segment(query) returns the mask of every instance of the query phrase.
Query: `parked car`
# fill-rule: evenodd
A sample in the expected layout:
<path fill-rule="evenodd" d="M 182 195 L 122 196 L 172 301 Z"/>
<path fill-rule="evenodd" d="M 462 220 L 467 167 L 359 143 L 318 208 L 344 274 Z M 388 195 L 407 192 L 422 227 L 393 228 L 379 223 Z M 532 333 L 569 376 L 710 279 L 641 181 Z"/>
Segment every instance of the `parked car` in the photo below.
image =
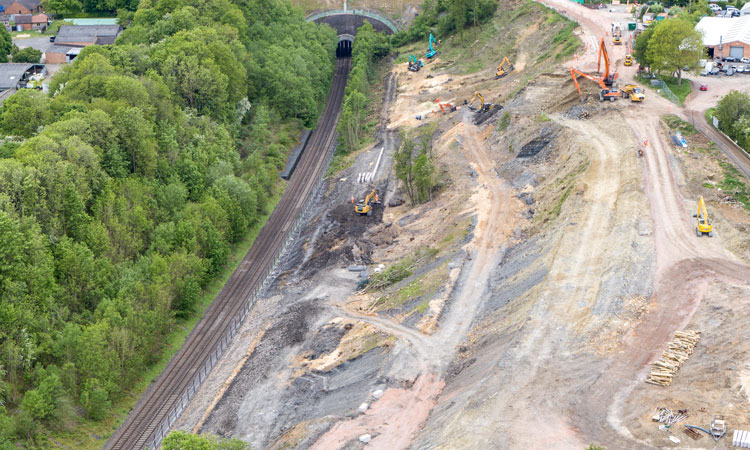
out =
<path fill-rule="evenodd" d="M 729 67 L 726 71 L 725 75 L 728 76 L 733 76 L 735 73 L 735 71 L 733 67 Z"/>
<path fill-rule="evenodd" d="M 56 35 L 53 35 L 49 37 L 49 42 L 50 42 L 54 43 L 56 38 Z"/>
<path fill-rule="evenodd" d="M 722 10 L 722 8 L 716 4 L 711 3 L 709 6 L 712 11 L 717 12 Z"/>
<path fill-rule="evenodd" d="M 699 88 L 701 92 L 702 91 L 707 91 L 708 87 L 706 83 L 702 83 Z"/>
<path fill-rule="evenodd" d="M 720 72 L 720 68 L 716 67 L 715 67 L 708 73 L 711 75 L 718 75 Z"/>
<path fill-rule="evenodd" d="M 740 63 L 741 62 L 744 64 L 750 64 L 750 58 L 746 57 L 744 57 L 740 59 Z"/>
<path fill-rule="evenodd" d="M 738 66 L 734 68 L 734 69 L 736 73 L 744 73 L 745 71 L 745 70 L 744 66 Z"/>
<path fill-rule="evenodd" d="M 732 10 L 731 13 L 731 17 L 739 17 L 741 16 L 741 12 L 738 10 Z"/>
<path fill-rule="evenodd" d="M 723 60 L 725 62 L 736 62 L 737 60 L 737 58 L 730 56 L 726 57 L 724 57 Z"/>

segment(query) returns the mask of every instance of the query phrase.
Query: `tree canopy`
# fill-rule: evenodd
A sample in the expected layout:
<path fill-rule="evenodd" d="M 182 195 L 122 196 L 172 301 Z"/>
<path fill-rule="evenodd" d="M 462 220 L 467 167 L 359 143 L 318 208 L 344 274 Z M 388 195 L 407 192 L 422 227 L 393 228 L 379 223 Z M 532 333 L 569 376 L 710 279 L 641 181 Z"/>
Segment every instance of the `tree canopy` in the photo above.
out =
<path fill-rule="evenodd" d="M 681 75 L 684 67 L 695 68 L 704 52 L 701 33 L 695 30 L 693 24 L 678 18 L 670 18 L 655 26 L 653 33 L 648 40 L 646 56 L 650 66 L 657 70 L 667 70 L 671 73 L 677 73 L 678 85 L 681 84 Z"/>
<path fill-rule="evenodd" d="M 330 84 L 336 40 L 333 29 L 305 22 L 302 13 L 280 0 L 144 0 L 115 46 L 89 46 L 52 78 L 49 95 L 25 89 L 6 99 L 0 108 L 0 131 L 6 138 L 0 149 L 0 368 L 0 443 L 28 440 L 31 447 L 47 431 L 73 426 L 77 420 L 101 420 L 111 414 L 110 408 L 159 356 L 166 339 L 180 321 L 192 314 L 207 284 L 226 266 L 230 249 L 259 221 L 274 193 L 286 150 L 295 144 L 300 128 L 315 123 Z M 134 7 L 133 2 L 85 1 L 82 9 Z"/>

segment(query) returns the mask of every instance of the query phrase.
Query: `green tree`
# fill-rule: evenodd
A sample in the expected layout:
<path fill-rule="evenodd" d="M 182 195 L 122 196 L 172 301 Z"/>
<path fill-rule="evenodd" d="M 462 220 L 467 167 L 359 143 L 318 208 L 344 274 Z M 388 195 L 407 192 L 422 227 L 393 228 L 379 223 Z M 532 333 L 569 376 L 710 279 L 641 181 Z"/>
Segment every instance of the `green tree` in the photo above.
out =
<path fill-rule="evenodd" d="M 56 370 L 48 370 L 40 369 L 40 380 L 38 388 L 27 391 L 21 404 L 21 408 L 29 413 L 34 419 L 42 421 L 57 418 L 58 407 L 60 403 L 60 399 L 63 393 L 63 385 Z"/>
<path fill-rule="evenodd" d="M 82 10 L 82 4 L 80 0 L 42 0 L 42 4 L 44 11 L 55 14 L 63 15 L 63 16 L 76 14 Z"/>
<path fill-rule="evenodd" d="M 719 127 L 728 135 L 746 149 L 750 148 L 750 94 L 740 91 L 732 90 L 719 101 L 714 114 L 719 121 Z"/>
<path fill-rule="evenodd" d="M 87 411 L 88 417 L 98 421 L 104 419 L 111 405 L 111 403 L 108 398 L 108 394 L 106 390 L 100 387 L 97 379 L 93 378 L 88 380 L 81 393 L 80 403 Z"/>
<path fill-rule="evenodd" d="M 30 89 L 24 89 L 13 95 L 4 101 L 0 110 L 0 129 L 6 134 L 26 137 L 30 137 L 35 134 L 40 126 L 44 125 L 50 116 L 49 105 L 47 97 L 42 93 L 38 91 Z"/>
<path fill-rule="evenodd" d="M 31 47 L 26 47 L 13 54 L 13 63 L 39 63 L 41 59 L 42 52 L 38 50 Z"/>
<path fill-rule="evenodd" d="M 173 431 L 162 441 L 162 448 L 165 450 L 250 450 L 250 446 L 238 439 L 220 439 L 217 437 L 209 435 L 197 435 L 182 431 Z"/>
<path fill-rule="evenodd" d="M 649 68 L 650 71 L 651 63 L 648 54 L 648 48 L 649 42 L 659 22 L 657 22 L 640 33 L 636 39 L 634 49 L 634 57 L 643 68 Z"/>
<path fill-rule="evenodd" d="M 414 205 L 415 193 L 413 167 L 413 162 L 412 158 L 415 144 L 413 140 L 405 134 L 402 134 L 402 141 L 401 145 L 394 155 L 396 177 L 401 180 L 406 190 L 407 195 Z"/>
<path fill-rule="evenodd" d="M 414 183 L 417 202 L 422 203 L 431 200 L 432 193 L 435 185 L 434 173 L 435 171 L 434 166 L 425 152 L 421 152 L 414 162 L 413 170 L 414 176 Z"/>
<path fill-rule="evenodd" d="M 12 39 L 9 32 L 4 27 L 0 27 L 0 63 L 8 63 L 8 55 L 10 54 L 13 47 Z"/>
<path fill-rule="evenodd" d="M 648 43 L 647 56 L 652 66 L 658 70 L 668 70 L 672 73 L 676 73 L 679 86 L 681 83 L 681 75 L 684 67 L 695 68 L 704 52 L 701 34 L 693 28 L 692 23 L 676 18 L 665 20 L 656 27 Z"/>

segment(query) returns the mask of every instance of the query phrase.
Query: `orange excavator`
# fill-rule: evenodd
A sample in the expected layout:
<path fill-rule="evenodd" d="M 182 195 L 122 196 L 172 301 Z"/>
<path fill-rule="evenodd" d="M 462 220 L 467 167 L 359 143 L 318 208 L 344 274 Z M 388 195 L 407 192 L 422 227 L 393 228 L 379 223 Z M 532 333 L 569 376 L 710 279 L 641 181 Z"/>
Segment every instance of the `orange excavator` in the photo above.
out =
<path fill-rule="evenodd" d="M 601 75 L 601 63 L 603 58 L 605 65 L 605 71 L 602 75 L 602 80 L 606 86 L 612 86 L 617 78 L 618 74 L 614 72 L 610 74 L 610 62 L 606 48 L 604 38 L 601 38 L 599 47 L 598 51 L 597 70 Z"/>
<path fill-rule="evenodd" d="M 570 71 L 572 78 L 582 100 L 583 100 L 583 95 L 577 80 L 577 76 L 582 76 L 596 83 L 601 87 L 600 96 L 600 101 L 607 99 L 613 102 L 620 96 L 620 92 L 616 86 L 610 86 L 608 87 L 602 79 L 586 73 L 572 67 L 571 66 Z"/>
<path fill-rule="evenodd" d="M 436 98 L 435 101 L 438 105 L 443 113 L 444 114 L 457 111 L 457 107 L 449 103 L 441 103 L 439 98 Z"/>
<path fill-rule="evenodd" d="M 457 109 L 457 107 L 449 103 L 438 103 L 442 112 L 446 114 L 450 112 L 455 112 Z"/>

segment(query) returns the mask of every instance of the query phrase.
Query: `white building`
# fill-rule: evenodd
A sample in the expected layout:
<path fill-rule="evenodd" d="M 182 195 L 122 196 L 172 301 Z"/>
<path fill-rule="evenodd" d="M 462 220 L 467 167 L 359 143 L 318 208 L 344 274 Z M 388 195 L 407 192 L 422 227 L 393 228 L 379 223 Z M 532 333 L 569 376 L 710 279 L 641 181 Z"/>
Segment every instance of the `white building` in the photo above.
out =
<path fill-rule="evenodd" d="M 703 34 L 703 45 L 707 48 L 709 58 L 724 57 L 731 56 L 737 58 L 750 57 L 750 15 L 744 15 L 736 18 L 706 17 L 702 18 L 695 28 Z M 748 10 L 743 6 L 743 12 Z"/>

